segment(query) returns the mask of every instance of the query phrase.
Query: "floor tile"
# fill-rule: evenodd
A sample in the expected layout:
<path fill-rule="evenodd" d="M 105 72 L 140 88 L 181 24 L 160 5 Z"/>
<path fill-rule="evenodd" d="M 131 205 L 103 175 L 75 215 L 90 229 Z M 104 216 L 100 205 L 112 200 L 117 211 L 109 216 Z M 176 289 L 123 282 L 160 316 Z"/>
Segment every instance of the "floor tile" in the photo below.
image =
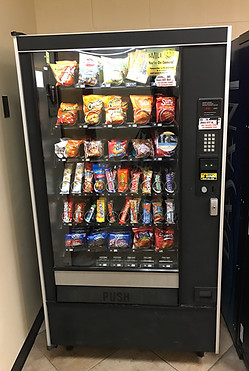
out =
<path fill-rule="evenodd" d="M 109 357 L 91 369 L 91 371 L 176 371 L 171 366 L 162 360 L 158 357 L 152 352 L 147 350 L 140 350 L 120 349 L 113 354 Z"/>
<path fill-rule="evenodd" d="M 34 345 L 26 361 L 22 370 L 25 371 L 56 371 L 56 369 L 49 361 L 39 349 Z"/>
<path fill-rule="evenodd" d="M 39 349 L 48 359 L 59 371 L 84 371 L 88 370 L 97 364 L 111 354 L 118 349 L 107 348 L 89 347 L 81 347 L 77 346 L 72 349 L 74 350 L 68 351 L 64 348 L 66 347 L 59 346 L 56 348 L 48 351 L 46 345 L 46 335 L 45 331 L 39 334 L 36 339 L 35 344 Z"/>
<path fill-rule="evenodd" d="M 210 370 L 211 371 L 246 371 L 246 368 L 243 361 L 239 359 L 239 358 L 235 349 L 233 345 Z"/>
<path fill-rule="evenodd" d="M 205 353 L 205 356 L 202 358 L 198 357 L 195 353 L 188 352 L 168 351 L 159 351 L 155 350 L 155 353 L 162 358 L 179 371 L 206 371 L 210 369 L 217 361 L 232 345 L 232 341 L 229 333 L 223 319 L 221 321 L 221 329 L 220 348 L 220 352 L 218 355 L 213 353 Z"/>

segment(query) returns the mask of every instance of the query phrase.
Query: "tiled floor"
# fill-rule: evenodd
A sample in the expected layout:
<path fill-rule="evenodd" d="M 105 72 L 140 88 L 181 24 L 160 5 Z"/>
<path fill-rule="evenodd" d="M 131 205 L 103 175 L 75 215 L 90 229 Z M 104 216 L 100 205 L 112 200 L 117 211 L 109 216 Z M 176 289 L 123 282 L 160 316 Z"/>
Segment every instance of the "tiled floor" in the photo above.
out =
<path fill-rule="evenodd" d="M 243 363 L 238 357 L 227 329 L 222 319 L 221 326 L 221 343 L 219 356 L 208 352 L 203 358 L 197 357 L 194 353 L 190 353 L 167 351 L 147 350 L 125 349 L 92 348 L 82 347 L 76 347 L 71 351 L 67 351 L 61 346 L 48 352 L 46 346 L 46 342 L 45 331 L 41 331 L 37 337 L 35 343 L 25 364 L 23 370 L 28 371 L 105 371 L 172 371 L 176 370 L 181 371 L 245 371 L 246 369 Z"/>

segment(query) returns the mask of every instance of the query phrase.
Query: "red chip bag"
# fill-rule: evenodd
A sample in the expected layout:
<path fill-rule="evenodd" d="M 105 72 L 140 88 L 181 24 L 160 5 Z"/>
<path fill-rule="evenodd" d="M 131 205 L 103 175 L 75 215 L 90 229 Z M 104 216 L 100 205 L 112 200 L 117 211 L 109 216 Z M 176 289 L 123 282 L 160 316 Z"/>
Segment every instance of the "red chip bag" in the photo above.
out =
<path fill-rule="evenodd" d="M 174 247 L 174 229 L 171 227 L 157 228 L 156 226 L 155 231 L 155 250 L 157 250 L 170 249 Z"/>
<path fill-rule="evenodd" d="M 173 121 L 175 117 L 175 98 L 173 97 L 158 96 L 156 99 L 156 122 L 159 123 L 169 123 Z"/>
<path fill-rule="evenodd" d="M 134 228 L 132 229 L 134 233 L 133 248 L 138 248 L 151 249 L 153 245 L 153 227 L 142 227 L 140 228 Z"/>

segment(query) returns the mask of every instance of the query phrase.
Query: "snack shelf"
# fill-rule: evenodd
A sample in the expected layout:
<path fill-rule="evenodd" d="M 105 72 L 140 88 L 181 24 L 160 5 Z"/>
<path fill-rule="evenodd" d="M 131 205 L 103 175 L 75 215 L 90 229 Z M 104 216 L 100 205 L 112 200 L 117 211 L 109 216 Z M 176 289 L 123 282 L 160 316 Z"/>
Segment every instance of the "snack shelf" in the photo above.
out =
<path fill-rule="evenodd" d="M 131 122 L 126 123 L 121 125 L 111 124 L 105 124 L 105 123 L 97 125 L 91 125 L 83 123 L 77 123 L 73 125 L 55 125 L 55 129 L 67 130 L 74 129 L 85 129 L 90 130 L 111 129 L 122 129 L 133 128 L 138 129 L 163 128 L 174 128 L 178 126 L 178 124 L 175 120 L 171 123 L 149 123 L 145 125 L 139 124 L 135 124 Z"/>
<path fill-rule="evenodd" d="M 101 162 L 108 163 L 117 164 L 120 162 L 136 162 L 134 163 L 141 162 L 172 162 L 177 161 L 177 157 L 164 157 L 144 158 L 137 158 L 130 156 L 129 156 L 125 158 L 108 158 L 108 157 L 96 159 L 89 158 L 85 159 L 84 157 L 70 158 L 58 158 L 57 156 L 57 161 L 60 162 L 74 162 L 72 163 L 79 162 L 88 162 L 95 163 Z"/>
<path fill-rule="evenodd" d="M 82 226 L 85 230 L 87 226 L 88 228 L 97 227 L 107 227 L 111 226 L 114 228 L 118 228 L 120 229 L 130 227 L 128 228 L 148 227 L 164 227 L 162 226 L 168 227 L 170 226 L 175 227 L 177 223 L 178 222 L 172 223 L 168 223 L 165 221 L 160 222 L 162 223 L 155 223 L 143 224 L 142 222 L 136 223 L 131 223 L 128 221 L 124 224 L 119 224 L 119 222 L 111 223 L 107 221 L 108 222 L 97 222 L 93 221 L 88 223 L 86 222 L 78 224 L 72 222 L 70 223 L 63 223 L 64 226 L 67 226 L 75 228 L 82 228 Z"/>

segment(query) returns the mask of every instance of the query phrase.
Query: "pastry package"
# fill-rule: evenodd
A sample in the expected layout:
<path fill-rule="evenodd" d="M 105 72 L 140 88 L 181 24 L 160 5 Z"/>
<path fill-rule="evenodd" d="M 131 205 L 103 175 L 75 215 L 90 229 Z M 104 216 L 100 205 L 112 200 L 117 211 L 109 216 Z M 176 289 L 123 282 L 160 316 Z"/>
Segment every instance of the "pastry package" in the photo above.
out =
<path fill-rule="evenodd" d="M 151 121 L 151 117 L 153 102 L 153 96 L 139 95 L 130 95 L 130 98 L 132 103 L 134 115 L 134 123 L 137 124 L 146 124 L 150 122 Z"/>
<path fill-rule="evenodd" d="M 84 140 L 84 148 L 85 158 L 87 159 L 93 157 L 102 157 L 104 154 L 104 145 L 103 140 L 94 140 L 88 139 L 90 140 Z"/>
<path fill-rule="evenodd" d="M 57 82 L 56 86 L 57 85 L 71 86 L 74 82 L 74 76 L 77 63 L 76 61 L 58 61 L 54 64 L 50 64 L 52 71 Z"/>
<path fill-rule="evenodd" d="M 76 123 L 77 119 L 77 112 L 79 108 L 78 104 L 66 103 L 61 102 L 60 107 L 57 114 L 57 120 L 56 125 L 69 125 L 67 126 L 73 125 Z"/>
<path fill-rule="evenodd" d="M 65 243 L 66 251 L 74 251 L 75 249 L 75 247 L 84 247 L 84 246 L 86 242 L 86 234 L 85 232 L 75 233 L 77 232 L 73 233 L 66 234 L 65 239 Z"/>
<path fill-rule="evenodd" d="M 88 86 L 94 86 L 97 84 L 100 65 L 100 59 L 99 57 L 88 54 L 83 53 L 79 53 L 79 72 L 78 83 L 80 84 L 84 84 Z"/>
<path fill-rule="evenodd" d="M 65 166 L 63 176 L 63 178 L 60 189 L 60 194 L 69 194 L 70 192 L 70 184 L 73 168 L 74 164 L 72 163 L 66 163 Z"/>
<path fill-rule="evenodd" d="M 132 142 L 135 154 L 135 158 L 141 158 L 154 157 L 154 150 L 153 143 L 152 139 L 132 139 Z"/>
<path fill-rule="evenodd" d="M 134 233 L 133 248 L 137 249 L 140 248 L 147 249 L 151 249 L 153 246 L 153 227 L 141 227 L 139 228 L 133 228 L 132 230 Z"/>
<path fill-rule="evenodd" d="M 95 231 L 91 233 L 87 236 L 88 246 L 88 248 L 92 250 L 101 248 L 108 248 L 108 232 L 104 231 Z"/>
<path fill-rule="evenodd" d="M 131 236 L 130 232 L 110 232 L 109 237 L 109 248 L 115 248 L 113 249 L 124 248 L 130 248 L 131 242 Z"/>
<path fill-rule="evenodd" d="M 128 70 L 127 79 L 135 81 L 139 83 L 146 84 L 148 78 L 147 69 L 148 62 L 147 58 L 147 54 L 146 50 L 138 50 L 138 49 L 133 52 L 129 52 Z"/>
<path fill-rule="evenodd" d="M 75 194 L 81 194 L 82 181 L 84 169 L 84 163 L 79 163 L 81 162 L 77 163 L 76 164 L 75 172 L 74 179 L 74 180 L 72 184 L 72 193 Z"/>
<path fill-rule="evenodd" d="M 100 123 L 102 114 L 103 104 L 103 97 L 105 96 L 99 95 L 84 95 L 83 98 L 83 109 L 85 118 L 85 122 L 90 125 L 94 125 Z"/>
<path fill-rule="evenodd" d="M 93 173 L 92 164 L 90 163 L 85 163 L 84 174 L 83 192 L 86 193 L 92 193 L 93 191 Z"/>

